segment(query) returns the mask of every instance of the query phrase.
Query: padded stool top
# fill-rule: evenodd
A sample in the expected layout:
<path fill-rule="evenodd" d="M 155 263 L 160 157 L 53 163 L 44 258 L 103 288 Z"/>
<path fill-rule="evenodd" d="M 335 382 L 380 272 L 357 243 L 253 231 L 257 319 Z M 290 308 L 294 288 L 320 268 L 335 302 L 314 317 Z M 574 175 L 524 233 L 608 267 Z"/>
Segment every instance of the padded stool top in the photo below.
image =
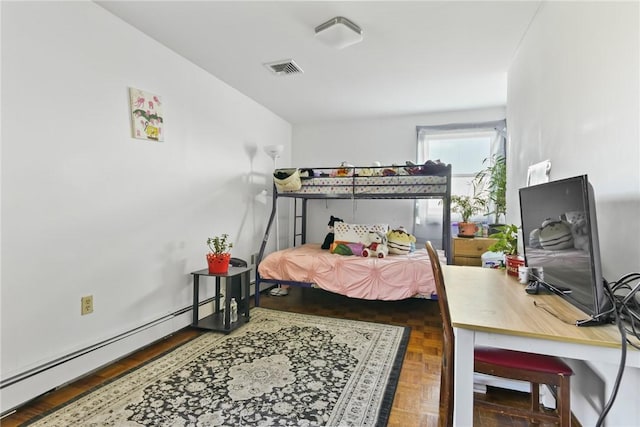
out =
<path fill-rule="evenodd" d="M 561 375 L 569 376 L 573 374 L 571 368 L 558 357 L 546 355 L 523 352 L 489 347 L 475 346 L 474 359 L 481 362 L 488 363 L 505 367 L 526 370 L 549 373 L 553 373 Z"/>

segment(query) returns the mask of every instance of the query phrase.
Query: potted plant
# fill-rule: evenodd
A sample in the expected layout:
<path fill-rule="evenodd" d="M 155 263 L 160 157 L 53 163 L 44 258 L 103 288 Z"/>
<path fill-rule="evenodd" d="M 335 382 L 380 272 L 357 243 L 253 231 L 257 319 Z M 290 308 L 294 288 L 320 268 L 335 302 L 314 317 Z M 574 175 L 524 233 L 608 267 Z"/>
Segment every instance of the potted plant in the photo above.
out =
<path fill-rule="evenodd" d="M 490 209 L 488 214 L 494 214 L 494 224 L 490 224 L 490 234 L 498 232 L 498 226 L 502 225 L 499 220 L 506 215 L 506 160 L 505 156 L 499 155 L 495 155 L 490 158 L 484 159 L 483 163 L 488 163 L 487 167 L 478 173 L 475 177 L 475 182 L 476 186 L 482 189 L 482 193 L 485 194 L 489 202 L 487 205 Z"/>
<path fill-rule="evenodd" d="M 209 273 L 214 274 L 224 274 L 228 272 L 229 263 L 231 256 L 229 250 L 233 247 L 232 243 L 228 241 L 228 234 L 221 234 L 223 235 L 207 238 L 207 244 L 211 252 L 207 254 Z"/>
<path fill-rule="evenodd" d="M 519 227 L 513 224 L 498 226 L 498 232 L 488 236 L 498 240 L 487 249 L 492 252 L 504 252 L 507 274 L 518 277 L 518 267 L 524 264 L 524 260 L 518 256 L 518 250 L 517 243 Z"/>
<path fill-rule="evenodd" d="M 473 237 L 478 229 L 476 224 L 470 221 L 470 217 L 484 210 L 486 206 L 486 200 L 475 195 L 472 196 L 462 195 L 452 195 L 451 198 L 453 212 L 460 213 L 463 221 L 458 223 L 458 229 L 459 231 L 458 236 L 463 237 Z"/>

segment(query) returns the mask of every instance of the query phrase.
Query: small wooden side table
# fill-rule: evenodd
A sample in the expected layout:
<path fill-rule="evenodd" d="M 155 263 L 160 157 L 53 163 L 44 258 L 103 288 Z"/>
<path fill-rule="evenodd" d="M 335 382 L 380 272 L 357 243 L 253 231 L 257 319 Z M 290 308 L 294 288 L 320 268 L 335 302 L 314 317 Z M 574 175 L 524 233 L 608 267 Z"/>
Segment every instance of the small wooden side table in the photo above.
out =
<path fill-rule="evenodd" d="M 208 268 L 190 273 L 193 275 L 193 311 L 192 326 L 201 329 L 220 331 L 226 333 L 230 332 L 249 321 L 250 275 L 251 267 L 234 267 L 230 266 L 226 274 L 209 273 Z M 215 277 L 214 313 L 199 320 L 199 284 L 201 276 Z M 238 321 L 231 323 L 230 317 L 230 305 L 234 283 L 233 277 L 240 277 L 241 294 L 244 289 L 244 294 L 241 301 L 236 301 L 238 306 Z M 224 279 L 225 286 L 224 312 L 221 311 L 220 302 L 220 289 L 221 279 Z"/>
<path fill-rule="evenodd" d="M 469 238 L 453 237 L 453 265 L 480 266 L 482 265 L 481 255 L 487 251 L 489 246 L 496 242 L 496 239 L 479 237 Z"/>

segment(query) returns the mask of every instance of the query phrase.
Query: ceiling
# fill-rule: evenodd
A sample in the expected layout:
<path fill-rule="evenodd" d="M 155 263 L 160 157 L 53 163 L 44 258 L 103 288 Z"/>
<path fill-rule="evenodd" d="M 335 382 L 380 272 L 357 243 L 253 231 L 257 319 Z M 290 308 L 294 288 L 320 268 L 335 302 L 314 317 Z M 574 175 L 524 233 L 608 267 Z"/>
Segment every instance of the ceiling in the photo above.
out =
<path fill-rule="evenodd" d="M 502 106 L 506 103 L 506 76 L 509 64 L 541 1 L 507 1 L 252 1 L 97 1 L 99 5 L 275 113 L 292 124 L 379 117 Z M 344 16 L 361 26 L 364 36 L 363 42 L 339 50 L 328 46 L 315 38 L 314 27 L 336 16 Z M 304 72 L 281 76 L 275 75 L 262 64 L 292 58 Z"/>

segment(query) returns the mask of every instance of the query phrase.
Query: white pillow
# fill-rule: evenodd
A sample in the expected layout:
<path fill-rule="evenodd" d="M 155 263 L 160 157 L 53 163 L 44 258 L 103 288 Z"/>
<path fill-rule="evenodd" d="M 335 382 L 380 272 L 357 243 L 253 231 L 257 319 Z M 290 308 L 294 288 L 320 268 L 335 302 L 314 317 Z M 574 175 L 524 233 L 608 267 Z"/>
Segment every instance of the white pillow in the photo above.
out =
<path fill-rule="evenodd" d="M 334 225 L 334 242 L 362 243 L 367 244 L 368 242 L 368 233 L 371 231 L 377 231 L 386 235 L 389 228 L 387 224 L 351 224 L 343 222 L 336 222 Z"/>

